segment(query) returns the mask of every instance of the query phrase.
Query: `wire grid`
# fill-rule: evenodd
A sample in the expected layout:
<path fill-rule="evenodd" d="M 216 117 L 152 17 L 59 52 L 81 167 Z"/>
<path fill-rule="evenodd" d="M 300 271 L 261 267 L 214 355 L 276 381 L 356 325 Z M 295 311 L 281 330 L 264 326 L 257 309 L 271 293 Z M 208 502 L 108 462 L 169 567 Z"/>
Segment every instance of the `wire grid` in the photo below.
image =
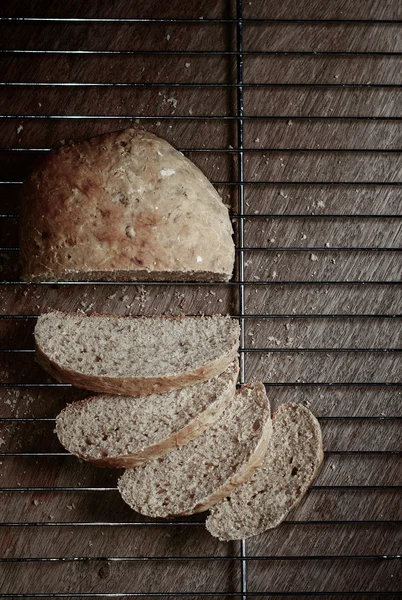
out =
<path fill-rule="evenodd" d="M 251 214 L 246 212 L 246 186 L 308 185 L 315 186 L 338 186 L 349 185 L 349 181 L 253 181 L 245 179 L 245 153 L 262 152 L 277 152 L 276 148 L 245 148 L 244 133 L 245 122 L 267 118 L 267 115 L 245 115 L 244 89 L 249 88 L 279 88 L 282 84 L 260 83 L 246 83 L 243 79 L 244 56 L 290 54 L 286 52 L 249 51 L 243 49 L 243 26 L 248 23 L 321 23 L 320 19 L 284 19 L 243 19 L 243 0 L 236 0 L 236 17 L 228 19 L 204 19 L 204 23 L 215 22 L 233 24 L 236 29 L 236 51 L 190 51 L 182 52 L 138 51 L 139 54 L 207 54 L 236 55 L 236 81 L 222 84 L 193 83 L 181 84 L 169 84 L 169 87 L 179 86 L 184 87 L 233 87 L 236 91 L 236 114 L 228 116 L 190 116 L 192 120 L 228 120 L 236 122 L 237 134 L 237 147 L 229 149 L 220 148 L 219 152 L 229 152 L 237 155 L 237 178 L 229 181 L 214 181 L 214 183 L 235 186 L 238 192 L 238 213 L 233 217 L 238 226 L 236 255 L 237 269 L 237 278 L 227 285 L 237 290 L 239 300 L 237 317 L 241 325 L 240 368 L 240 382 L 245 382 L 248 378 L 246 358 L 248 354 L 268 352 L 266 348 L 251 348 L 247 346 L 245 336 L 246 322 L 259 319 L 307 318 L 317 320 L 340 315 L 292 313 L 271 314 L 263 312 L 252 313 L 246 307 L 246 287 L 274 286 L 276 282 L 268 280 L 252 281 L 247 277 L 245 265 L 245 252 L 277 252 L 283 250 L 297 252 L 327 252 L 325 245 L 303 248 L 296 246 L 275 247 L 245 246 L 245 219 L 258 222 L 263 219 L 282 219 L 307 217 L 303 214 Z M 265 553 L 251 554 L 247 552 L 247 543 L 242 540 L 237 556 L 231 556 L 147 557 L 146 561 L 237 561 L 240 571 L 240 590 L 231 592 L 182 592 L 178 590 L 167 592 L 121 592 L 108 593 L 96 592 L 62 593 L 0 593 L 0 598 L 39 597 L 156 597 L 162 596 L 177 597 L 240 597 L 244 599 L 250 597 L 318 597 L 322 596 L 361 597 L 401 597 L 402 591 L 291 591 L 249 591 L 248 567 L 252 561 L 300 561 L 301 555 L 278 555 Z M 0 527 L 84 527 L 89 526 L 120 527 L 171 527 L 180 525 L 198 528 L 200 524 L 197 520 L 156 522 L 150 521 L 135 523 L 129 521 L 111 522 L 79 522 L 75 521 L 57 522 L 2 522 Z M 291 382 L 293 388 L 346 388 L 351 387 L 376 388 L 399 388 L 401 383 L 388 381 L 374 382 L 349 382 L 315 381 L 309 382 Z M 286 521 L 287 525 L 305 526 L 330 524 L 334 526 L 353 525 L 401 525 L 401 520 L 385 519 L 347 519 L 321 520 L 303 519 Z M 1 493 L 48 492 L 52 490 L 71 492 L 114 492 L 115 486 L 94 487 L 90 486 L 63 487 L 32 486 L 2 486 Z M 304 561 L 347 561 L 351 559 L 358 561 L 400 560 L 400 554 L 328 554 L 319 555 L 309 554 L 301 556 Z M 320 352 L 340 354 L 346 352 L 380 354 L 396 354 L 402 351 L 401 347 L 386 347 L 314 348 L 297 348 L 298 353 Z M 89 557 L 84 556 L 44 558 L 37 555 L 26 558 L 0 558 L 0 564 L 39 562 L 83 562 L 100 561 L 100 556 Z M 384 416 L 325 416 L 320 417 L 321 422 L 362 422 L 366 421 L 398 423 L 402 419 L 400 415 Z M 401 485 L 320 485 L 314 484 L 312 490 L 381 491 L 402 489 Z M 401 456 L 402 450 L 352 450 L 336 449 L 326 451 L 326 456 Z M 292 115 L 277 117 L 268 115 L 269 119 L 312 120 L 330 120 L 337 119 L 359 121 L 379 120 L 377 117 L 364 116 L 322 117 Z M 341 318 L 394 320 L 402 317 L 401 313 L 393 311 L 384 314 L 342 313 Z M 374 257 L 378 252 L 400 252 L 400 247 L 369 247 L 344 246 L 334 249 L 339 252 L 373 252 Z M 1 457 L 66 457 L 66 452 L 2 452 Z M 32 388 L 70 388 L 69 384 L 51 383 L 28 383 L 20 382 L 15 384 L 1 383 L 1 387 Z M 340 281 L 328 281 L 290 280 L 280 282 L 285 286 L 338 286 Z M 396 52 L 296 52 L 292 54 L 336 55 L 402 55 Z M 363 281 L 356 279 L 347 282 L 349 286 L 393 286 L 400 286 L 398 278 L 394 280 Z M 22 418 L 6 417 L 0 419 L 3 422 L 53 423 L 54 419 L 43 417 Z M 378 218 L 377 214 L 349 214 L 319 215 L 325 219 L 338 218 L 345 219 L 364 218 L 369 220 Z M 163 87 L 165 84 L 133 83 L 90 83 L 91 86 Z M 353 181 L 353 186 L 377 186 L 383 183 L 390 187 L 402 185 L 401 181 Z M 326 152 L 345 153 L 351 149 L 327 149 L 302 148 L 295 150 L 301 153 Z M 34 351 L 30 348 L 1 348 L 2 354 L 29 354 Z M 135 556 L 108 556 L 109 561 L 135 562 L 145 559 Z M 142 20 L 153 23 L 170 22 L 193 23 L 196 19 L 147 19 Z M 287 87 L 339 87 L 339 84 L 297 84 L 283 84 Z M 399 23 L 394 20 L 343 20 L 343 23 Z M 143 19 L 83 19 L 87 23 L 92 21 L 111 22 L 138 22 Z M 37 315 L 2 315 L 1 320 L 35 319 Z M 64 118 L 57 115 L 42 115 L 32 114 L 23 116 L 28 119 L 53 119 Z M 286 388 L 290 383 L 265 381 L 267 388 Z M 380 85 L 370 84 L 351 84 L 352 87 L 402 87 L 398 84 Z M 79 285 L 88 283 L 98 286 L 109 285 L 104 282 L 60 282 L 64 285 Z M 215 152 L 214 148 L 181 148 L 186 152 Z M 289 353 L 289 347 L 269 348 L 269 352 L 274 354 Z M 39 150 L 31 148 L 8 147 L 0 150 L 11 152 Z M 400 214 L 380 214 L 383 219 L 401 219 Z M 183 286 L 207 286 L 211 284 L 183 283 L 173 284 L 179 288 Z M 10 280 L 2 282 L 4 286 L 25 285 L 18 281 Z M 2 185 L 20 185 L 20 180 L 2 180 Z M 59 82 L 52 86 L 80 86 L 84 84 Z M 7 246 L 0 249 L 11 253 L 18 251 L 18 247 Z M 357 152 L 378 153 L 376 148 L 353 150 Z M 159 116 L 140 116 L 138 120 L 163 119 Z M 1 215 L 4 219 L 14 218 L 18 214 L 9 212 Z M 111 115 L 93 115 L 93 118 L 117 119 Z M 9 87 L 24 85 L 17 82 L 0 83 Z M 402 121 L 402 117 L 383 117 L 383 120 Z M 39 54 L 39 51 L 18 50 L 13 52 Z M 181 116 L 168 116 L 174 121 L 190 118 Z M 391 153 L 400 152 L 399 148 L 380 151 Z M 18 115 L 0 115 L 2 119 L 14 118 Z M 111 54 L 113 51 L 96 51 L 96 54 Z M 146 286 L 161 285 L 157 283 L 143 282 Z M 120 282 L 112 285 L 129 285 L 131 282 Z M 281 149 L 281 152 L 294 152 L 294 149 Z M 76 119 L 85 118 L 78 115 L 69 115 Z M 33 86 L 49 85 L 35 82 Z M 78 50 L 80 54 L 91 51 Z M 45 286 L 54 285 L 50 283 L 41 283 Z M 80 20 L 69 18 L 67 22 Z M 61 53 L 64 51 L 50 51 L 54 53 Z M 311 220 L 315 215 L 307 215 Z M 36 21 L 33 17 L 27 21 Z M 37 21 L 46 21 L 43 17 Z"/>

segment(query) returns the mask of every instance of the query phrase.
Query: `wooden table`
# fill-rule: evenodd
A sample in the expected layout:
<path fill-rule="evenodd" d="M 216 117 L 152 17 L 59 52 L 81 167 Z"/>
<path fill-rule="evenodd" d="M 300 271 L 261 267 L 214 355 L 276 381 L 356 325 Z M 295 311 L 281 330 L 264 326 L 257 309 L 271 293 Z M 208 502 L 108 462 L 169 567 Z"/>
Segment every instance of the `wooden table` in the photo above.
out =
<path fill-rule="evenodd" d="M 326 453 L 323 468 L 306 498 L 281 527 L 242 544 L 218 542 L 203 529 L 203 515 L 170 523 L 149 522 L 129 509 L 116 492 L 117 472 L 90 467 L 65 454 L 53 433 L 55 416 L 65 403 L 85 396 L 80 390 L 55 385 L 34 362 L 33 353 L 0 352 L 0 488 L 0 598 L 45 597 L 57 593 L 71 599 L 135 593 L 146 599 L 157 593 L 194 598 L 239 598 L 257 593 L 294 600 L 301 597 L 350 598 L 402 598 L 401 348 L 402 134 L 401 124 L 402 76 L 402 4 L 396 0 L 374 1 L 262 0 L 242 3 L 243 27 L 236 23 L 240 2 L 219 0 L 163 3 L 156 0 L 101 2 L 20 0 L 0 6 L 1 57 L 0 114 L 1 265 L 2 269 L 0 329 L 3 349 L 32 350 L 35 316 L 49 308 L 129 314 L 223 313 L 244 316 L 244 380 L 263 379 L 274 407 L 286 401 L 304 402 L 321 419 Z M 18 282 L 18 189 L 33 162 L 61 140 L 78 139 L 128 126 L 135 121 L 185 151 L 213 182 L 231 207 L 238 248 L 244 234 L 234 280 L 230 284 L 198 285 L 77 284 L 27 285 Z M 240 35 L 243 43 L 243 86 L 239 86 Z M 239 131 L 243 132 L 244 153 L 239 152 Z M 243 94 L 244 114 L 239 113 L 239 95 Z M 37 20 L 9 20 L 5 17 L 33 17 Z M 55 561 L 29 562 L 33 557 Z"/>

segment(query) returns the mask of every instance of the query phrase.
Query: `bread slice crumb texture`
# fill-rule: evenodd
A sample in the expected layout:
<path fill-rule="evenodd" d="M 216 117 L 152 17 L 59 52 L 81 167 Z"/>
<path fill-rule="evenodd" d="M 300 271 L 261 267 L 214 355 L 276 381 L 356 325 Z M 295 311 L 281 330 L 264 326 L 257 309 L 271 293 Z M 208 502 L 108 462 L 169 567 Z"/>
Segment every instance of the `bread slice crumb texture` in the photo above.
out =
<path fill-rule="evenodd" d="M 263 384 L 254 384 L 243 388 L 235 394 L 230 405 L 223 413 L 218 421 L 202 435 L 185 446 L 170 453 L 141 467 L 127 470 L 119 480 L 119 489 L 123 499 L 136 511 L 151 517 L 166 517 L 192 514 L 205 510 L 223 498 L 249 478 L 255 470 L 262 464 L 272 429 L 269 404 Z"/>
<path fill-rule="evenodd" d="M 184 387 L 218 375 L 226 369 L 237 355 L 239 340 L 239 323 L 227 316 L 127 317 L 108 315 L 82 315 L 51 312 L 40 317 L 35 328 L 35 338 L 38 362 L 59 381 L 65 381 L 95 391 L 128 395 L 138 395 L 163 392 Z"/>
<path fill-rule="evenodd" d="M 100 466 L 111 467 L 131 467 L 143 464 L 187 443 L 198 436 L 218 419 L 224 410 L 231 402 L 234 395 L 239 370 L 237 360 L 220 376 L 184 389 L 176 390 L 163 394 L 155 394 L 145 397 L 131 397 L 107 395 L 100 395 L 70 404 L 56 418 L 56 431 L 60 441 L 68 451 L 83 459 Z"/>
<path fill-rule="evenodd" d="M 205 525 L 212 535 L 224 541 L 248 538 L 275 527 L 283 521 L 291 509 L 300 501 L 314 478 L 323 459 L 323 452 L 321 431 L 318 421 L 308 409 L 298 404 L 284 404 L 277 409 L 273 416 L 273 432 L 263 466 L 241 487 L 236 490 L 227 498 L 212 508 Z"/>

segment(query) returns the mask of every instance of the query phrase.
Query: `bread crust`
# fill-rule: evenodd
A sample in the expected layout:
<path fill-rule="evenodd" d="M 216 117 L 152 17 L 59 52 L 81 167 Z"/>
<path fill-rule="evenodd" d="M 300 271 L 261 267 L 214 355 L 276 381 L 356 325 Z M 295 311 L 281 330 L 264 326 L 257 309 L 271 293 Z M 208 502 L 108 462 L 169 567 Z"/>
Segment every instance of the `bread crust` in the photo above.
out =
<path fill-rule="evenodd" d="M 94 280 L 125 280 L 157 279 L 175 280 L 208 279 L 228 281 L 232 274 L 234 259 L 233 232 L 227 208 L 212 185 L 199 169 L 166 141 L 140 129 L 132 128 L 98 136 L 84 142 L 67 145 L 52 151 L 35 168 L 23 187 L 21 194 L 20 241 L 22 269 L 22 278 L 27 281 Z"/>
<path fill-rule="evenodd" d="M 70 383 L 76 387 L 102 393 L 132 396 L 144 396 L 156 393 L 163 393 L 193 385 L 197 383 L 220 375 L 231 363 L 237 355 L 238 346 L 234 347 L 226 354 L 197 369 L 168 377 L 152 377 L 142 378 L 138 377 L 124 378 L 90 375 L 84 374 L 62 366 L 53 361 L 35 343 L 36 359 L 41 367 L 59 382 Z"/>

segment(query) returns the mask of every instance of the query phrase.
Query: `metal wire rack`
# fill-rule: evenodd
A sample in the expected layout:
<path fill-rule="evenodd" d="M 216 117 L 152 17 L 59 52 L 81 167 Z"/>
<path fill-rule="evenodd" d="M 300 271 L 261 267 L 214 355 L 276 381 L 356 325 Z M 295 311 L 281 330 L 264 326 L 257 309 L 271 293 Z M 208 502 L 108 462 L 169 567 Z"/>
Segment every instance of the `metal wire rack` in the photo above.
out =
<path fill-rule="evenodd" d="M 178 2 L 162 8 L 158 2 L 129 4 L 134 16 L 127 17 L 127 3 L 117 2 L 102 15 L 87 13 L 73 0 L 62 9 L 47 1 L 33 11 L 26 1 L 0 10 L 0 26 L 6 42 L 0 52 L 3 69 L 0 84 L 0 187 L 3 199 L 0 223 L 3 270 L 0 357 L 0 442 L 2 517 L 0 524 L 0 598 L 96 598 L 154 597 L 219 598 L 286 597 L 365 598 L 402 597 L 401 430 L 401 272 L 402 209 L 398 195 L 402 183 L 400 117 L 396 110 L 402 83 L 398 69 L 402 53 L 399 37 L 402 15 L 397 1 L 382 10 L 374 0 L 339 13 L 337 2 L 328 2 L 325 10 L 307 2 L 234 2 L 202 3 L 187 16 Z M 52 437 L 55 415 L 63 404 L 83 395 L 70 386 L 46 380 L 33 363 L 32 330 L 37 315 L 49 305 L 67 309 L 81 308 L 93 298 L 97 309 L 123 311 L 185 310 L 231 312 L 241 323 L 240 381 L 263 378 L 275 405 L 290 399 L 310 404 L 322 423 L 325 443 L 325 465 L 304 502 L 279 529 L 246 543 L 222 545 L 205 534 L 202 517 L 159 522 L 142 519 L 118 503 L 114 474 L 80 465 Z M 77 138 L 134 120 L 166 136 L 201 166 L 232 205 L 237 246 L 235 277 L 229 284 L 137 282 L 70 282 L 27 284 L 18 281 L 16 224 L 18 209 L 16 193 L 33 158 L 46 152 L 63 135 Z M 100 111 L 99 103 L 74 94 L 97 93 L 109 93 L 150 94 L 140 110 L 125 110 L 124 96 L 115 96 L 123 105 Z M 95 61 L 76 69 L 74 60 L 121 60 L 155 60 L 150 75 L 110 69 Z M 91 32 L 98 27 L 114 28 L 107 45 L 102 50 L 102 33 L 93 41 Z M 199 61 L 193 75 L 190 62 L 184 62 L 184 78 L 166 60 Z M 146 36 L 135 32 L 126 44 L 120 29 L 147 26 Z M 178 48 L 166 49 L 173 32 L 178 33 Z M 167 98 L 166 93 L 184 94 L 176 115 L 177 98 Z M 356 107 L 344 94 L 357 94 Z"/>

